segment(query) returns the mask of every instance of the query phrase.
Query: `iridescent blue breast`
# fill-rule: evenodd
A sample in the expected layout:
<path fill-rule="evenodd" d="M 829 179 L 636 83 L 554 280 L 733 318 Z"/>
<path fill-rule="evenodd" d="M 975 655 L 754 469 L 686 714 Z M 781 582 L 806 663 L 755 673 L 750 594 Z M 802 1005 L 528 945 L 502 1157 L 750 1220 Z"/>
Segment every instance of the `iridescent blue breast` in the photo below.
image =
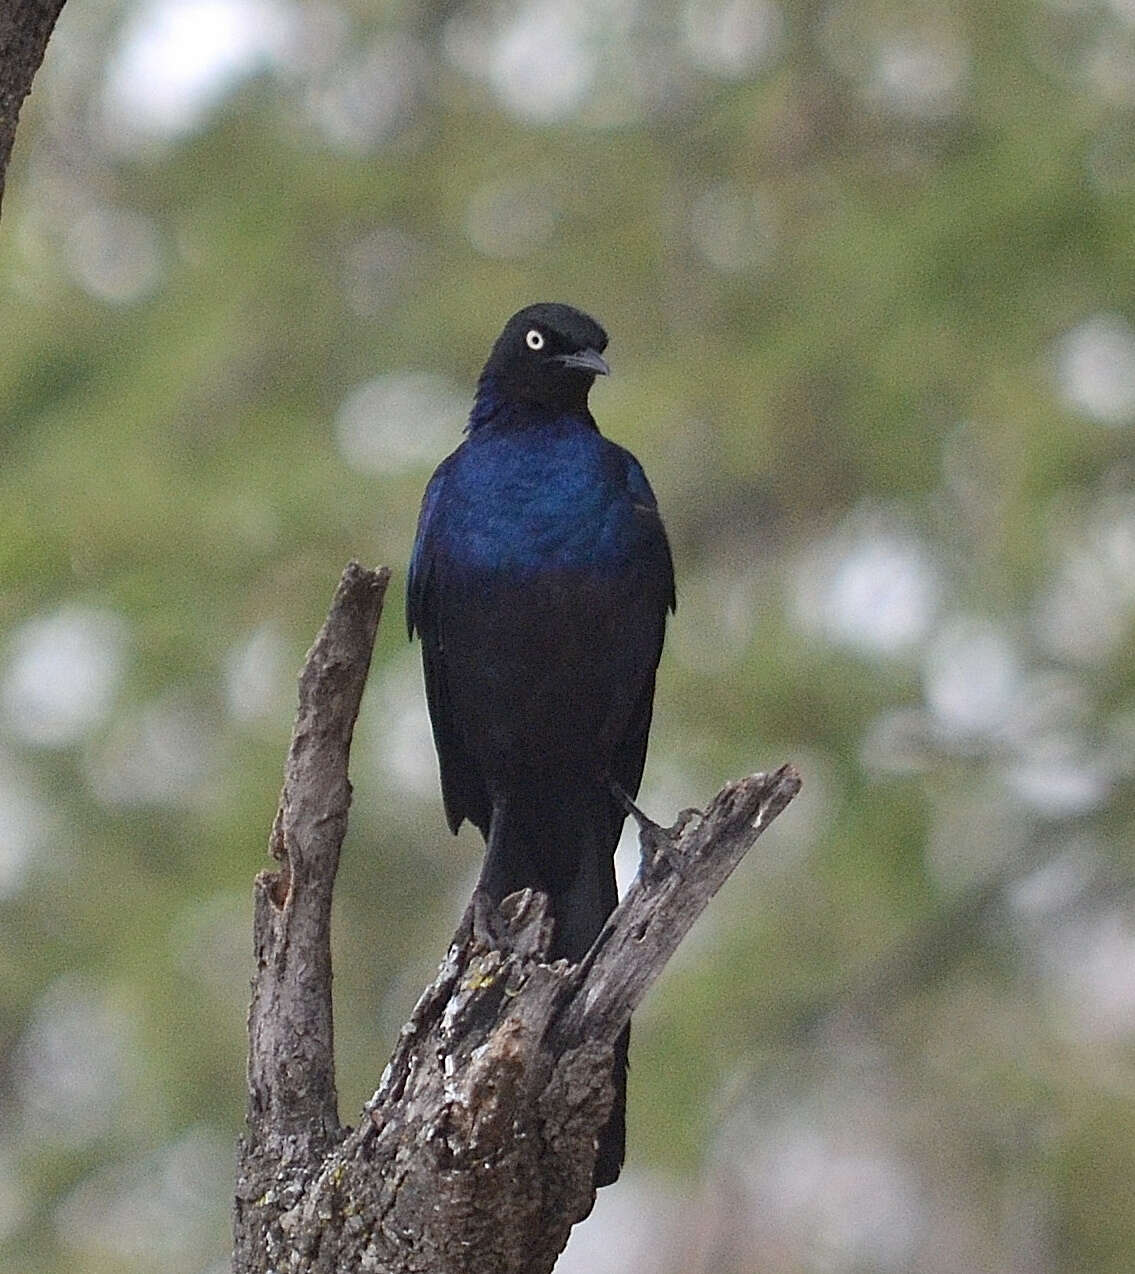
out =
<path fill-rule="evenodd" d="M 588 425 L 568 420 L 520 430 L 484 430 L 470 437 L 446 465 L 444 506 L 449 556 L 474 570 L 518 574 L 589 570 L 605 573 L 626 564 L 634 550 L 634 497 L 627 484 L 625 453 Z"/>

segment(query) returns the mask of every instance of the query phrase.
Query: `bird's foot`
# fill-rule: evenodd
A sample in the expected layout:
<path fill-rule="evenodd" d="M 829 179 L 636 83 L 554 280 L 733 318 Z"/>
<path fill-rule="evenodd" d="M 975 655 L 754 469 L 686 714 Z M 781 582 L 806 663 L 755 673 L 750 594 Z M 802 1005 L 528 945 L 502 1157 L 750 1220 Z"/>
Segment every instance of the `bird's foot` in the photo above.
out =
<path fill-rule="evenodd" d="M 528 888 L 507 895 L 502 901 L 496 914 L 508 946 L 500 948 L 524 959 L 548 959 L 554 926 L 549 910 L 549 899 L 545 893 Z"/>
<path fill-rule="evenodd" d="M 484 888 L 476 887 L 456 932 L 454 942 L 463 947 L 471 943 L 487 951 L 499 951 L 507 953 L 511 948 L 508 932 L 508 926 L 491 896 Z"/>
<path fill-rule="evenodd" d="M 474 891 L 454 938 L 455 944 L 461 947 L 471 945 L 486 951 L 496 951 L 505 956 L 516 955 L 523 959 L 545 959 L 551 944 L 553 925 L 547 895 L 528 888 L 507 895 L 498 906 L 489 891 L 479 885 Z"/>
<path fill-rule="evenodd" d="M 657 880 L 670 873 L 683 874 L 686 858 L 679 848 L 681 837 L 691 822 L 704 816 L 700 809 L 688 808 L 679 813 L 673 825 L 667 828 L 651 822 L 649 827 L 640 825 L 640 874 L 645 881 Z"/>
<path fill-rule="evenodd" d="M 650 819 L 634 802 L 622 787 L 615 780 L 608 780 L 610 789 L 629 815 L 635 819 L 639 829 L 640 861 L 640 874 L 644 880 L 657 879 L 670 872 L 681 872 L 683 857 L 677 850 L 678 842 L 690 822 L 703 817 L 703 812 L 696 808 L 689 808 L 680 812 L 674 824 L 667 828 Z"/>

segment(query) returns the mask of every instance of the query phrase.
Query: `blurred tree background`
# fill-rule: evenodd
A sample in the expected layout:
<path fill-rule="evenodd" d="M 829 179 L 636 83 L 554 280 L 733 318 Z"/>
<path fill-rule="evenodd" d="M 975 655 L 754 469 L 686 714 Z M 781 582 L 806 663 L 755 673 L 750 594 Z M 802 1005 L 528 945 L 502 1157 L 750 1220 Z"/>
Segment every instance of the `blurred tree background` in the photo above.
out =
<path fill-rule="evenodd" d="M 1135 295 L 1135 5 L 1130 1 L 504 0 L 69 0 L 23 115 L 0 230 L 0 1261 L 12 1274 L 217 1274 L 226 1268 L 233 1143 L 241 1125 L 252 874 L 264 864 L 300 663 L 348 557 L 396 569 L 354 753 L 355 808 L 336 901 L 337 1017 L 342 1115 L 354 1118 L 453 928 L 480 860 L 478 837 L 445 830 L 417 660 L 404 635 L 400 593 L 421 490 L 433 465 L 458 442 L 477 371 L 505 317 L 536 298 L 575 302 L 606 323 L 615 374 L 592 395 L 603 430 L 638 453 L 654 483 L 673 538 L 681 598 L 664 659 L 643 804 L 664 821 L 742 773 L 794 759 L 806 792 L 725 888 L 635 1022 L 628 1169 L 568 1246 L 563 1274 L 1128 1273 L 1135 1253 L 1135 785 Z"/>

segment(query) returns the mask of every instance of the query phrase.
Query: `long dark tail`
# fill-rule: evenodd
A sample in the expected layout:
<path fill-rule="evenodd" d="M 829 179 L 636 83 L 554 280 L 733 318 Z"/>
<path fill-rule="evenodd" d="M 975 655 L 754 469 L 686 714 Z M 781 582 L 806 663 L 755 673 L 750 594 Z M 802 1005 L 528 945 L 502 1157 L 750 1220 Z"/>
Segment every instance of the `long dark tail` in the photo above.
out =
<path fill-rule="evenodd" d="M 577 962 L 587 953 L 618 900 L 613 857 L 625 814 L 608 792 L 597 784 L 581 781 L 565 785 L 562 792 L 541 791 L 495 804 L 479 886 L 497 903 L 510 893 L 529 886 L 546 892 L 555 924 L 551 956 Z M 608 1123 L 600 1135 L 595 1173 L 596 1186 L 612 1184 L 619 1176 L 625 1149 L 626 1085 L 629 1042 L 629 1024 L 616 1042 L 613 1078 L 615 1097 Z"/>

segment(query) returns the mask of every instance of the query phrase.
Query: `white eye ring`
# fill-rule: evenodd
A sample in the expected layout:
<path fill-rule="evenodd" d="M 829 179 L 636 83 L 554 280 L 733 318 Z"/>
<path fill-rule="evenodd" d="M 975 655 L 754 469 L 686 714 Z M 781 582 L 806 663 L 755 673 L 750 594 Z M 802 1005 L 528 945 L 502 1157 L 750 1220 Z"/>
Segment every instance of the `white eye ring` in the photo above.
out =
<path fill-rule="evenodd" d="M 546 343 L 543 334 L 537 329 L 533 328 L 528 331 L 525 338 L 526 345 L 533 351 L 538 351 L 542 349 Z"/>

